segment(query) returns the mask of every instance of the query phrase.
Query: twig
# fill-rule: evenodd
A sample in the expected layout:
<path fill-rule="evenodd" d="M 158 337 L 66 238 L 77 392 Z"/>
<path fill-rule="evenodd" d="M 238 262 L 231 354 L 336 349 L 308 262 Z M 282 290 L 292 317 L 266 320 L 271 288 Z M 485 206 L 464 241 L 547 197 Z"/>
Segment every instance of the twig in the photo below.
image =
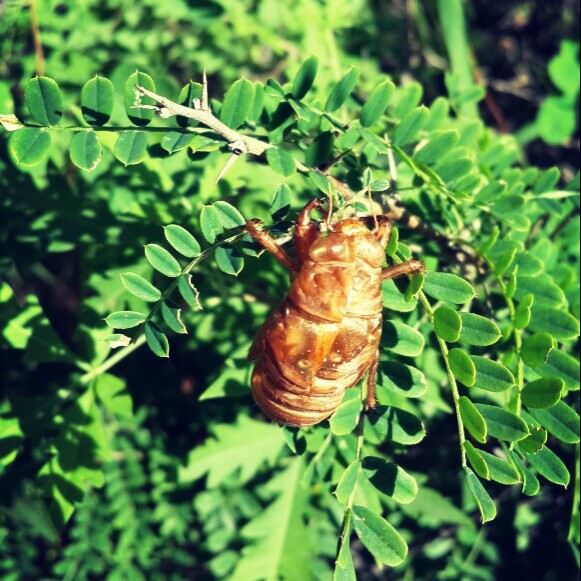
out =
<path fill-rule="evenodd" d="M 31 25 L 36 57 L 36 73 L 39 77 L 44 75 L 45 64 L 44 53 L 40 35 L 39 23 L 38 18 L 36 4 L 36 0 L 30 0 L 30 7 Z"/>
<path fill-rule="evenodd" d="M 194 99 L 192 103 L 193 108 L 187 107 L 174 102 L 139 85 L 136 85 L 136 93 L 137 101 L 133 108 L 153 110 L 165 119 L 176 116 L 180 116 L 192 119 L 210 128 L 220 135 L 228 142 L 230 150 L 237 156 L 248 153 L 252 155 L 260 156 L 268 149 L 274 146 L 257 139 L 240 133 L 229 127 L 214 116 L 208 104 L 207 80 L 204 72 L 202 99 Z M 143 95 L 152 99 L 157 104 L 153 105 L 140 104 L 140 99 Z"/>

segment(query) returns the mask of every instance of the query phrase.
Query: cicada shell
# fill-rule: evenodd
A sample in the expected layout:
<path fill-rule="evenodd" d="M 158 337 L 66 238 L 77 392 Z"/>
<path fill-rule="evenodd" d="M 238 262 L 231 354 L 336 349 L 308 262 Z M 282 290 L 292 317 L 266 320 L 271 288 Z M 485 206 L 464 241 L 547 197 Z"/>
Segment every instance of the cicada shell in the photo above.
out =
<path fill-rule="evenodd" d="M 368 402 L 374 405 L 374 387 L 382 325 L 381 281 L 406 273 L 423 272 L 423 263 L 414 260 L 384 269 L 386 251 L 392 224 L 385 218 L 375 220 L 375 228 L 370 230 L 363 219 L 344 219 L 330 226 L 328 233 L 322 233 L 308 214 L 318 204 L 315 200 L 307 205 L 298 218 L 295 233 L 296 261 L 287 255 L 274 241 L 253 222 L 247 223 L 247 231 L 290 270 L 292 283 L 288 294 L 272 313 L 259 331 L 250 350 L 249 358 L 256 361 L 252 376 L 252 395 L 262 411 L 275 422 L 292 426 L 305 426 L 319 423 L 331 415 L 341 402 L 345 390 L 353 386 L 368 372 Z"/>

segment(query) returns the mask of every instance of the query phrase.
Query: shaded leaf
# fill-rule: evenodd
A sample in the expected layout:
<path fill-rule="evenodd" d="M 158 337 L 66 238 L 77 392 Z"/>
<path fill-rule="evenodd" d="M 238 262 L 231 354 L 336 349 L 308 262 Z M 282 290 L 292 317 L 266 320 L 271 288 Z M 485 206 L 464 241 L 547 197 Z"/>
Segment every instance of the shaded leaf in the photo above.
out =
<path fill-rule="evenodd" d="M 496 517 L 496 507 L 493 500 L 487 492 L 478 478 L 470 468 L 465 468 L 467 486 L 473 497 L 479 509 L 481 515 L 482 523 L 488 522 L 492 520 Z"/>
<path fill-rule="evenodd" d="M 487 391 L 496 392 L 502 392 L 507 390 L 515 385 L 514 377 L 510 371 L 500 363 L 481 356 L 470 356 L 474 364 L 476 372 L 475 380 L 473 386 Z"/>
<path fill-rule="evenodd" d="M 484 404 L 474 404 L 485 420 L 487 425 L 489 435 L 500 440 L 515 442 L 523 439 L 529 435 L 529 430 L 527 425 L 522 418 L 507 410 L 494 405 Z"/>
<path fill-rule="evenodd" d="M 354 397 L 340 404 L 330 419 L 330 425 L 332 433 L 336 435 L 345 435 L 351 433 L 357 425 L 362 407 L 362 403 L 359 397 Z"/>
<path fill-rule="evenodd" d="M 409 474 L 396 464 L 375 456 L 368 456 L 363 458 L 362 465 L 363 472 L 374 487 L 384 494 L 391 497 L 397 502 L 401 504 L 408 504 L 414 500 L 418 492 L 418 486 L 416 480 Z"/>
<path fill-rule="evenodd" d="M 362 127 L 370 127 L 378 121 L 383 115 L 395 88 L 394 84 L 390 81 L 386 80 L 374 88 L 366 102 L 361 109 L 360 122 Z"/>
<path fill-rule="evenodd" d="M 89 173 L 95 169 L 101 161 L 103 152 L 101 145 L 97 137 L 93 131 L 84 131 L 75 134 L 71 140 L 70 149 L 70 157 L 73 164 Z"/>
<path fill-rule="evenodd" d="M 359 69 L 355 67 L 351 67 L 347 73 L 340 79 L 331 92 L 326 102 L 325 107 L 325 112 L 332 112 L 338 109 L 345 102 L 352 92 L 356 85 L 359 75 Z"/>
<path fill-rule="evenodd" d="M 244 266 L 244 259 L 237 252 L 234 248 L 221 246 L 215 250 L 215 259 L 216 263 L 220 270 L 225 273 L 236 276 L 240 273 Z"/>
<path fill-rule="evenodd" d="M 31 128 L 24 128 L 12 133 L 9 139 L 9 154 L 14 164 L 21 169 L 25 170 L 34 168 L 42 163 L 48 156 L 51 145 L 51 138 L 49 134 L 39 129 Z"/>
<path fill-rule="evenodd" d="M 225 95 L 220 114 L 221 121 L 229 127 L 235 129 L 242 125 L 249 113 L 253 103 L 255 93 L 255 89 L 253 83 L 243 78 L 234 82 L 228 90 Z"/>
<path fill-rule="evenodd" d="M 481 443 L 486 443 L 488 433 L 486 423 L 483 416 L 469 398 L 465 396 L 461 396 L 459 400 L 459 404 L 462 421 L 465 427 L 475 440 Z"/>
<path fill-rule="evenodd" d="M 63 109 L 63 103 L 61 93 L 57 83 L 51 78 L 40 76 L 29 80 L 24 87 L 24 95 L 27 106 L 32 116 L 40 125 L 47 126 L 58 125 L 62 119 Z"/>
<path fill-rule="evenodd" d="M 367 508 L 360 506 L 353 506 L 353 527 L 357 535 L 363 544 L 378 561 L 389 566 L 396 566 L 403 562 L 407 555 L 407 545 L 399 533 L 384 519 Z"/>
<path fill-rule="evenodd" d="M 318 57 L 312 55 L 302 63 L 293 81 L 291 92 L 293 99 L 301 100 L 308 92 L 312 86 L 317 73 L 318 65 Z"/>
<path fill-rule="evenodd" d="M 400 147 L 409 143 L 415 140 L 418 134 L 426 124 L 429 118 L 429 110 L 424 106 L 420 106 L 407 114 L 400 122 L 395 131 L 393 137 L 393 145 Z"/>
<path fill-rule="evenodd" d="M 359 461 L 354 461 L 346 468 L 341 477 L 334 492 L 337 499 L 341 504 L 345 504 L 353 491 L 356 484 L 359 467 Z"/>
<path fill-rule="evenodd" d="M 84 119 L 88 124 L 101 126 L 108 122 L 113 111 L 114 101 L 114 88 L 113 84 L 109 79 L 99 76 L 95 76 L 94 78 L 86 82 L 81 91 L 81 111 Z"/>
<path fill-rule="evenodd" d="M 138 131 L 127 131 L 119 135 L 115 144 L 114 150 L 114 154 L 116 158 L 127 166 L 138 164 L 146 158 L 147 154 L 147 150 L 148 142 L 146 134 Z"/>
<path fill-rule="evenodd" d="M 137 93 L 136 85 L 139 85 L 150 91 L 155 92 L 156 88 L 153 80 L 148 74 L 138 71 L 136 71 L 129 76 L 125 84 L 124 91 L 124 104 L 127 115 L 131 123 L 138 126 L 144 126 L 150 123 L 154 116 L 154 111 L 149 109 L 144 109 L 134 108 L 135 105 L 155 105 L 155 101 L 149 97 L 141 96 Z"/>
<path fill-rule="evenodd" d="M 456 342 L 460 337 L 462 329 L 462 320 L 460 315 L 456 310 L 446 306 L 440 306 L 434 313 L 434 329 L 437 335 L 442 339 L 448 342 Z"/>
<path fill-rule="evenodd" d="M 187 334 L 187 330 L 181 319 L 181 309 L 177 304 L 167 298 L 161 305 L 161 312 L 165 323 L 174 332 L 182 334 Z"/>
<path fill-rule="evenodd" d="M 551 377 L 546 378 L 541 378 L 530 382 L 525 385 L 521 393 L 522 403 L 530 408 L 548 408 L 553 406 L 561 399 L 561 395 L 564 388 L 564 382 L 561 378 Z"/>
<path fill-rule="evenodd" d="M 449 351 L 449 363 L 451 371 L 458 380 L 468 387 L 474 386 L 476 379 L 476 367 L 472 358 L 463 350 L 458 348 L 455 348 Z"/>
<path fill-rule="evenodd" d="M 577 444 L 580 440 L 580 419 L 578 413 L 563 401 L 559 401 L 555 406 L 545 409 L 531 409 L 530 413 L 549 433 L 558 439 L 568 444 Z"/>
<path fill-rule="evenodd" d="M 146 342 L 154 354 L 160 357 L 169 357 L 169 343 L 166 336 L 155 323 L 149 322 L 144 326 Z"/>

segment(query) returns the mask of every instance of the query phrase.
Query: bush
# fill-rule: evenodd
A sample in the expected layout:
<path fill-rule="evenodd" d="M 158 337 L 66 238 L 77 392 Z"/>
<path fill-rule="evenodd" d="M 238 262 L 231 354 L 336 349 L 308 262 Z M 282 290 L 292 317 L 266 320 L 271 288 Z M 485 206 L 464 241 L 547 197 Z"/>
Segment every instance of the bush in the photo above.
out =
<path fill-rule="evenodd" d="M 426 64 L 399 80 L 381 73 L 383 42 L 401 43 L 403 15 L 396 9 L 385 13 L 364 3 L 263 2 L 143 3 L 130 8 L 114 1 L 31 6 L 34 55 L 28 45 L 28 14 L 7 6 L 1 44 L 11 82 L 0 81 L 2 220 L 2 386 L 0 390 L 0 486 L 2 490 L 0 569 L 6 578 L 121 579 L 297 579 L 412 578 L 499 579 L 515 565 L 530 575 L 572 574 L 579 541 L 579 359 L 579 174 L 527 165 L 519 140 L 485 125 L 479 110 L 487 91 L 473 81 L 461 2 L 427 4 L 413 16 L 419 28 L 432 9 L 439 16 L 452 66 L 440 86 Z M 245 220 L 259 218 L 272 235 L 285 242 L 302 207 L 318 196 L 336 215 L 384 213 L 397 223 L 386 252 L 388 265 L 420 257 L 428 273 L 383 283 L 384 317 L 376 408 L 367 410 L 364 385 L 351 388 L 330 420 L 303 430 L 269 424 L 248 395 L 252 365 L 246 358 L 255 333 L 288 289 L 287 272 L 245 234 Z M 576 99 L 567 83 L 567 120 Z"/>

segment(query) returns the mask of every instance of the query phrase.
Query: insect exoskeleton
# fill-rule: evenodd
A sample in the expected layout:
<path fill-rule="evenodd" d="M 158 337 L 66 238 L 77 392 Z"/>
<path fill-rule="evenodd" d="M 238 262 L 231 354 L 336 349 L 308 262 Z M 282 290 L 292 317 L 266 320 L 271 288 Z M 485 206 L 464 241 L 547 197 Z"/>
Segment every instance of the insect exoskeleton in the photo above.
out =
<path fill-rule="evenodd" d="M 363 219 L 343 219 L 330 226 L 328 234 L 322 233 L 310 217 L 310 212 L 320 204 L 314 200 L 308 203 L 298 217 L 294 235 L 296 259 L 291 258 L 268 234 L 258 228 L 256 222 L 248 222 L 246 226 L 248 232 L 290 271 L 292 284 L 288 294 L 272 313 L 257 334 L 249 353 L 249 358 L 256 361 L 252 377 L 252 392 L 255 400 L 265 414 L 278 423 L 293 426 L 305 426 L 319 423 L 331 415 L 341 402 L 345 390 L 353 386 L 368 372 L 368 403 L 371 408 L 375 402 L 374 390 L 382 323 L 381 281 L 400 275 L 423 272 L 424 265 L 415 259 L 385 269 L 385 249 L 388 243 L 392 225 L 386 217 L 378 216 L 371 231 Z"/>

